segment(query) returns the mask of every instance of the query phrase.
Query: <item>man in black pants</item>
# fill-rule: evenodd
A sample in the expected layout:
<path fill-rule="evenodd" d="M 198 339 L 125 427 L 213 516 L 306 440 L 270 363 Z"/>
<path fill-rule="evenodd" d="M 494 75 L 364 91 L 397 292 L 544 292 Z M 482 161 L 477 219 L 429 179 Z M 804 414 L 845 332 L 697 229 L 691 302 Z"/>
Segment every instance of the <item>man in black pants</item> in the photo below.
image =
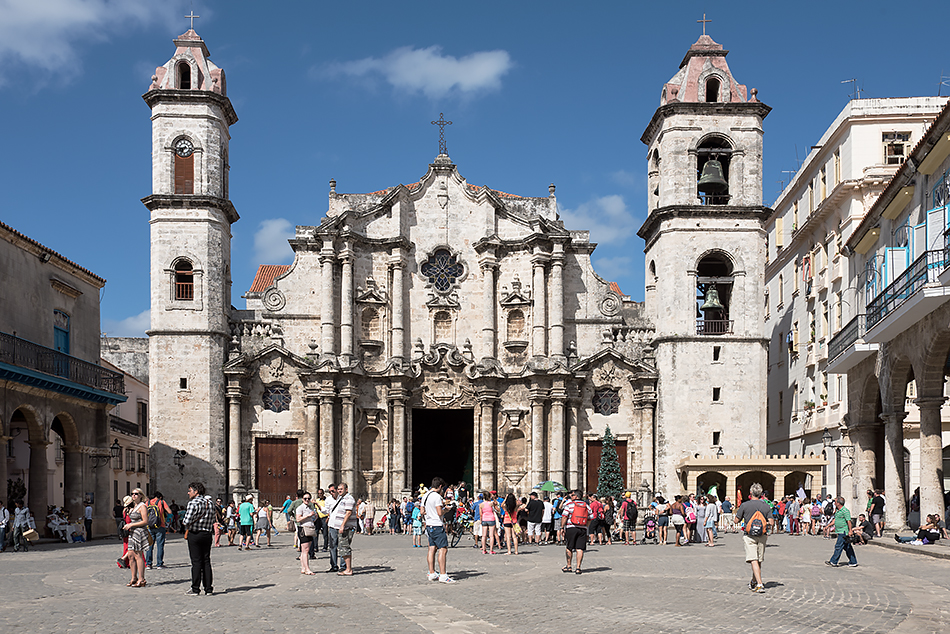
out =
<path fill-rule="evenodd" d="M 205 486 L 199 482 L 194 482 L 189 485 L 187 493 L 189 500 L 182 523 L 186 531 L 186 535 L 192 567 L 192 580 L 191 587 L 186 594 L 193 596 L 199 595 L 201 586 L 203 582 L 206 595 L 213 595 L 213 581 L 210 555 L 212 546 L 215 515 L 210 497 L 205 496 Z"/>

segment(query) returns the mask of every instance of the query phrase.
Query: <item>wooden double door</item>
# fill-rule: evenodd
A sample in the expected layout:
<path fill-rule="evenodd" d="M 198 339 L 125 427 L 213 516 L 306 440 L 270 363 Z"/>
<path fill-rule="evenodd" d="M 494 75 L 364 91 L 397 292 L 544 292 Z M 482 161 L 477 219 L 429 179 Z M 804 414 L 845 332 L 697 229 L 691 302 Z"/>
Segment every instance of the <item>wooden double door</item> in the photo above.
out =
<path fill-rule="evenodd" d="M 296 498 L 296 491 L 299 487 L 299 461 L 298 442 L 296 438 L 257 438 L 255 447 L 256 465 L 256 487 L 259 491 L 260 501 L 268 500 L 271 505 L 279 508 L 288 494 Z"/>
<path fill-rule="evenodd" d="M 585 492 L 597 492 L 599 470 L 601 459 L 603 444 L 601 440 L 587 441 L 586 446 L 587 451 L 586 470 L 586 484 L 587 488 Z M 620 469 L 621 478 L 625 486 L 627 482 L 627 441 L 623 440 L 619 440 L 615 442 Z"/>

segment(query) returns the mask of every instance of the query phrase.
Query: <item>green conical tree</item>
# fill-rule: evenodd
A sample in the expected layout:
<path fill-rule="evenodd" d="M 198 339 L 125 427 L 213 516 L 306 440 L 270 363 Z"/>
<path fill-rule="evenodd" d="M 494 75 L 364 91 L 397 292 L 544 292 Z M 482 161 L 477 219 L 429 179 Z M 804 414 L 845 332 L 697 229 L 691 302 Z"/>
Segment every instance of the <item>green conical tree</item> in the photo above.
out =
<path fill-rule="evenodd" d="M 614 438 L 608 425 L 603 438 L 601 458 L 598 473 L 598 483 L 597 494 L 603 496 L 613 496 L 618 499 L 624 492 L 624 486 L 620 471 L 620 466 L 615 444 Z"/>

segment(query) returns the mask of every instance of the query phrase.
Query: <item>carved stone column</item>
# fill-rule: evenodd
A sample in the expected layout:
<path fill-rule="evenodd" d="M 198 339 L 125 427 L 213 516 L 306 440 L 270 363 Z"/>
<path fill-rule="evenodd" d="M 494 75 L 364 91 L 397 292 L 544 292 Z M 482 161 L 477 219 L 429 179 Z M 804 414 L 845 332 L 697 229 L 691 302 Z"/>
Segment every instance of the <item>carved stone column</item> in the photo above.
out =
<path fill-rule="evenodd" d="M 839 495 L 849 501 L 848 505 L 851 509 L 864 508 L 860 497 L 868 489 L 873 487 L 876 474 L 876 466 L 874 440 L 876 429 L 871 425 L 862 425 L 849 428 L 848 435 L 854 449 L 854 461 L 852 481 L 852 490 L 848 492 L 839 492 Z M 843 452 L 843 460 L 848 461 L 848 456 Z"/>
<path fill-rule="evenodd" d="M 940 518 L 944 517 L 943 483 L 940 479 L 938 471 L 942 471 L 943 466 L 941 428 L 941 408 L 946 399 L 938 396 L 938 398 L 919 398 L 915 400 L 920 410 L 920 515 L 923 522 L 928 514 L 937 513 Z M 887 495 L 890 506 L 891 495 Z"/>
<path fill-rule="evenodd" d="M 319 398 L 318 393 L 315 389 L 307 388 L 304 395 L 306 412 L 305 427 L 305 433 L 303 441 L 304 456 L 303 475 L 303 488 L 312 492 L 316 491 L 320 487 L 319 474 L 318 438 L 319 434 Z"/>
<path fill-rule="evenodd" d="M 480 408 L 479 449 L 479 481 L 477 485 L 477 490 L 486 491 L 496 490 L 495 437 L 496 420 L 495 415 L 495 406 L 498 399 L 498 391 L 488 388 L 478 389 L 477 396 Z"/>
<path fill-rule="evenodd" d="M 342 466 L 341 464 L 342 480 L 347 483 L 349 490 L 355 492 L 357 483 L 356 474 L 356 438 L 355 401 L 356 391 L 353 386 L 347 385 L 341 389 L 340 393 L 342 401 L 341 442 Z"/>
<path fill-rule="evenodd" d="M 651 491 L 655 491 L 656 484 L 655 479 L 655 451 L 654 442 L 653 415 L 655 399 L 641 401 L 638 405 L 640 412 L 640 432 L 641 444 L 639 451 L 642 479 L 648 483 Z M 641 487 L 642 482 L 633 482 L 632 485 L 637 488 Z"/>
<path fill-rule="evenodd" d="M 50 443 L 45 440 L 30 440 L 28 443 L 30 447 L 29 480 L 28 487 L 28 505 L 40 521 L 36 522 L 41 526 L 49 503 L 48 496 L 48 481 L 49 477 L 47 447 Z"/>
<path fill-rule="evenodd" d="M 336 357 L 335 332 L 334 287 L 333 281 L 334 275 L 334 266 L 336 258 L 332 238 L 328 237 L 324 241 L 324 246 L 320 253 L 320 260 L 322 268 L 321 305 L 321 345 L 323 354 L 328 357 Z"/>
<path fill-rule="evenodd" d="M 348 242 L 344 247 L 341 256 L 342 263 L 341 286 L 341 345 L 340 350 L 346 364 L 350 364 L 353 353 L 354 335 L 353 331 L 354 315 L 353 260 L 353 252 L 351 246 Z"/>
<path fill-rule="evenodd" d="M 334 390 L 331 382 L 327 380 L 321 386 L 319 397 L 319 413 L 320 462 L 319 467 L 320 487 L 326 488 L 329 484 L 337 482 L 336 458 L 337 458 L 335 425 L 334 418 Z"/>
<path fill-rule="evenodd" d="M 567 393 L 562 383 L 556 382 L 551 392 L 550 429 L 548 456 L 548 479 L 564 484 L 565 480 L 565 406 Z"/>
<path fill-rule="evenodd" d="M 582 488 L 581 477 L 579 466 L 581 447 L 581 433 L 579 423 L 579 418 L 580 402 L 579 398 L 573 397 L 567 401 L 567 423 L 568 431 L 567 436 L 568 444 L 567 459 L 568 467 L 568 478 L 569 482 L 566 486 L 572 490 Z"/>
<path fill-rule="evenodd" d="M 884 485 L 887 495 L 887 502 L 886 527 L 893 530 L 902 530 L 907 527 L 903 466 L 903 421 L 908 414 L 904 411 L 881 414 L 885 424 L 884 471 Z"/>
<path fill-rule="evenodd" d="M 82 447 L 78 445 L 64 445 L 64 473 L 63 477 L 64 499 L 64 506 L 74 518 L 82 517 L 84 510 L 83 487 L 84 481 L 82 467 Z M 111 470 L 111 464 L 108 463 L 98 468 L 107 472 Z M 0 461 L 5 462 L 5 453 Z"/>
<path fill-rule="evenodd" d="M 389 389 L 389 398 L 392 408 L 391 479 L 391 488 L 390 495 L 395 496 L 406 489 L 406 402 L 409 393 L 400 385 L 394 386 Z"/>
<path fill-rule="evenodd" d="M 480 262 L 483 286 L 483 317 L 481 359 L 496 359 L 496 322 L 497 324 L 495 294 L 497 261 L 492 257 L 487 257 Z"/>
<path fill-rule="evenodd" d="M 405 291 L 405 267 L 401 247 L 393 247 L 390 264 L 392 268 L 392 302 L 393 310 L 391 330 L 392 351 L 391 356 L 401 364 L 404 359 L 405 349 L 404 331 L 405 327 L 405 311 L 404 307 Z"/>
<path fill-rule="evenodd" d="M 545 264 L 548 260 L 548 256 L 540 251 L 540 247 L 535 247 L 535 252 L 532 256 L 531 261 L 533 269 L 533 280 L 532 297 L 533 301 L 532 320 L 532 356 L 547 356 L 546 341 L 547 323 L 546 312 L 547 296 L 545 274 Z"/>
<path fill-rule="evenodd" d="M 531 451 L 530 474 L 530 487 L 544 480 L 545 468 L 545 457 L 546 451 L 544 429 L 544 400 L 547 395 L 545 390 L 541 389 L 539 385 L 534 382 L 530 390 L 531 422 Z"/>
<path fill-rule="evenodd" d="M 227 396 L 229 409 L 228 450 L 228 489 L 229 493 L 244 489 L 243 477 L 242 424 L 242 408 L 243 394 L 238 388 L 228 387 Z"/>
<path fill-rule="evenodd" d="M 564 296 L 563 285 L 564 245 L 560 242 L 555 242 L 551 262 L 551 305 L 550 328 L 551 332 L 550 355 L 562 361 L 565 359 L 564 348 Z"/>

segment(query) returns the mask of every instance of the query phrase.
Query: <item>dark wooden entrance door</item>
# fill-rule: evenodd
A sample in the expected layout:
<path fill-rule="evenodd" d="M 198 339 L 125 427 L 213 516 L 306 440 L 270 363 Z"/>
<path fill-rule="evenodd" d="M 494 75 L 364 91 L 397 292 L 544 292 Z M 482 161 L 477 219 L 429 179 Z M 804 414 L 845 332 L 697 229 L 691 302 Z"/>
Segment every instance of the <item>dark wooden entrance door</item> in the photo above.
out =
<path fill-rule="evenodd" d="M 595 441 L 587 441 L 586 482 L 587 487 L 586 492 L 596 492 L 598 483 L 598 475 L 602 452 L 602 441 L 599 440 Z M 626 484 L 627 480 L 627 441 L 615 441 L 622 481 Z"/>
<path fill-rule="evenodd" d="M 296 438 L 258 438 L 256 442 L 256 487 L 260 491 L 260 501 L 267 500 L 278 508 L 288 494 L 295 498 L 295 493 L 298 488 L 298 444 Z"/>

